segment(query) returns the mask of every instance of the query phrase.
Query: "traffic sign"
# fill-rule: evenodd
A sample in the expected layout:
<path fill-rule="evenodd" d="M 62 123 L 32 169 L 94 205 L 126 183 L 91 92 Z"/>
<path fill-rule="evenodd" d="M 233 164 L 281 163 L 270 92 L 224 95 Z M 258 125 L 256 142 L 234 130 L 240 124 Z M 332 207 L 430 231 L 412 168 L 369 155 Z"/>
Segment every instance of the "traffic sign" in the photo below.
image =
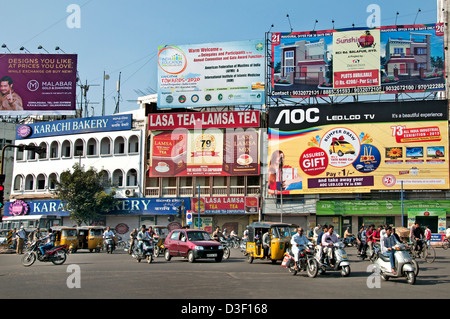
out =
<path fill-rule="evenodd" d="M 186 221 L 187 225 L 191 225 L 193 221 L 193 216 L 192 211 L 188 210 L 186 213 Z"/>

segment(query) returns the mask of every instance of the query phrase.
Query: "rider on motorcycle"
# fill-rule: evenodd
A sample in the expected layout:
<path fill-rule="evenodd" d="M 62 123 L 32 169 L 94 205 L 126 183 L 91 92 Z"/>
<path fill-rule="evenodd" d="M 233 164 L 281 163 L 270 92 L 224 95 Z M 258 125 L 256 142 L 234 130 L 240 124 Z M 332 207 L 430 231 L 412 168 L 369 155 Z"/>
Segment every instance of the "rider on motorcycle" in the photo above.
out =
<path fill-rule="evenodd" d="M 393 249 L 394 246 L 399 243 L 396 238 L 392 234 L 392 227 L 387 225 L 386 230 L 386 236 L 383 237 L 383 240 L 381 244 L 381 253 L 384 255 L 389 257 L 391 266 L 392 273 L 395 274 L 395 262 L 394 255 L 395 251 Z"/>
<path fill-rule="evenodd" d="M 40 250 L 43 256 L 45 255 L 46 251 L 54 247 L 55 245 L 56 238 L 56 234 L 52 232 L 53 231 L 49 228 L 47 232 L 47 235 L 40 239 L 42 241 L 47 240 L 46 244 L 39 247 Z"/>
<path fill-rule="evenodd" d="M 112 231 L 111 230 L 109 226 L 108 226 L 106 230 L 103 235 L 103 239 L 105 239 L 109 237 L 114 238 L 115 236 L 114 232 Z M 114 250 L 115 248 L 115 240 L 112 241 L 113 249 Z"/>
<path fill-rule="evenodd" d="M 138 244 L 138 246 L 141 252 L 143 252 L 143 244 L 145 240 L 151 241 L 152 239 L 150 235 L 146 230 L 146 226 L 144 225 L 142 225 L 140 230 L 137 236 Z"/>
<path fill-rule="evenodd" d="M 295 265 L 295 269 L 298 270 L 298 266 L 299 254 L 303 246 L 310 244 L 310 242 L 304 234 L 303 236 L 303 228 L 299 227 L 296 234 L 291 238 L 291 248 L 292 252 L 294 255 Z"/>
<path fill-rule="evenodd" d="M 333 253 L 334 253 L 333 244 L 337 242 L 339 242 L 339 238 L 337 236 L 334 232 L 334 226 L 330 225 L 327 232 L 323 235 L 322 240 L 322 246 L 324 246 L 324 253 L 328 253 L 328 260 L 330 264 L 331 268 L 335 266 L 331 264 L 331 260 L 335 259 L 334 258 Z"/>

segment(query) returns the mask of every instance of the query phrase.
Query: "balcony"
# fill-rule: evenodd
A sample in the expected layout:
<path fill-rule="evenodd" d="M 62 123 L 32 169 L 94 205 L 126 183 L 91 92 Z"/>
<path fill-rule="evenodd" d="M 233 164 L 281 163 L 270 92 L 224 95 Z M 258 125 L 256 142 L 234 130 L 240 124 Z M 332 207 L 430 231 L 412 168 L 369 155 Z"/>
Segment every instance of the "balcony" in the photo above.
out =
<path fill-rule="evenodd" d="M 256 185 L 252 185 L 248 186 L 246 190 L 245 186 L 229 186 L 231 187 L 223 186 L 200 186 L 200 196 L 206 196 L 210 197 L 215 196 L 260 196 L 261 192 L 260 186 Z M 178 188 L 176 187 L 162 187 L 160 190 L 160 187 L 145 187 L 145 197 L 198 197 L 198 187 L 190 186 L 182 186 Z"/>

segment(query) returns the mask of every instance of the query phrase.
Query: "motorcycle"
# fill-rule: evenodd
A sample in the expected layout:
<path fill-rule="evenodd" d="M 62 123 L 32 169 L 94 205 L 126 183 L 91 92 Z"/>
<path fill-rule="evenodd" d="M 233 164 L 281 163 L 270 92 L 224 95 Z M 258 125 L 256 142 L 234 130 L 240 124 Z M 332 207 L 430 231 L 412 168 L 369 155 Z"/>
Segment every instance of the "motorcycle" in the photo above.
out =
<path fill-rule="evenodd" d="M 392 273 L 391 268 L 390 259 L 386 256 L 379 252 L 378 257 L 374 262 L 376 266 L 377 271 L 379 271 L 381 278 L 386 281 L 392 278 L 401 278 L 406 277 L 409 284 L 414 284 L 416 280 L 416 269 L 413 260 L 407 250 L 407 246 L 404 244 L 398 244 L 393 247 L 394 253 L 396 273 Z"/>
<path fill-rule="evenodd" d="M 304 246 L 300 249 L 297 269 L 295 266 L 295 259 L 290 247 L 286 252 L 283 259 L 281 266 L 287 268 L 291 274 L 295 276 L 299 271 L 305 270 L 310 278 L 315 278 L 317 275 L 319 270 L 319 266 L 317 261 L 314 257 L 314 250 L 313 246 L 305 247 Z"/>
<path fill-rule="evenodd" d="M 362 260 L 363 260 L 367 258 L 372 262 L 374 262 L 378 257 L 378 253 L 380 249 L 380 248 L 379 244 L 375 243 L 370 250 L 369 254 L 368 255 L 367 251 L 370 247 L 366 244 L 366 245 L 365 249 L 357 256 Z"/>
<path fill-rule="evenodd" d="M 104 246 L 106 250 L 107 253 L 112 253 L 114 250 L 114 238 L 110 236 L 107 236 L 104 241 Z"/>
<path fill-rule="evenodd" d="M 220 243 L 222 244 L 224 252 L 223 253 L 223 259 L 228 259 L 230 257 L 231 251 L 230 246 L 232 245 L 229 241 L 222 237 L 221 239 L 220 237 Z"/>
<path fill-rule="evenodd" d="M 356 237 L 352 236 L 349 237 L 344 239 L 344 243 L 346 247 L 356 247 L 358 244 Z"/>
<path fill-rule="evenodd" d="M 351 271 L 350 265 L 346 251 L 344 250 L 345 244 L 339 241 L 340 242 L 333 243 L 332 249 L 334 250 L 333 253 L 334 257 L 332 260 L 328 260 L 328 255 L 323 251 L 324 257 L 324 262 L 320 262 L 320 258 L 317 251 L 315 258 L 318 263 L 319 267 L 319 273 L 322 274 L 328 271 L 341 271 L 341 276 L 346 277 L 350 275 Z"/>
<path fill-rule="evenodd" d="M 35 261 L 38 260 L 42 262 L 51 262 L 56 265 L 62 265 L 66 261 L 67 255 L 66 249 L 66 245 L 59 245 L 45 251 L 45 254 L 42 254 L 39 248 L 41 242 L 42 241 L 38 240 L 31 243 L 29 250 L 23 256 L 21 261 L 24 267 L 28 267 L 34 264 Z"/>
<path fill-rule="evenodd" d="M 132 257 L 136 259 L 137 262 L 139 262 L 143 259 L 147 259 L 147 263 L 152 263 L 153 259 L 154 249 L 153 240 L 151 240 L 145 239 L 147 240 L 143 240 L 142 245 L 142 249 L 141 249 L 139 244 L 135 244 L 133 249 L 132 256 Z"/>

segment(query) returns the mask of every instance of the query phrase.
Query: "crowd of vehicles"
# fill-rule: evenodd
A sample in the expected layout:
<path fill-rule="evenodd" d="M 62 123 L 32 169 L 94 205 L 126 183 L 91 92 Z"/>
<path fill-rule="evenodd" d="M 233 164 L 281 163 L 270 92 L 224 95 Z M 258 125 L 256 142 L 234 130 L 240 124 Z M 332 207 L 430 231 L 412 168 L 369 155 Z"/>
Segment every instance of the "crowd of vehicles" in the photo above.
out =
<path fill-rule="evenodd" d="M 170 230 L 165 226 L 157 225 L 153 227 L 155 236 L 136 244 L 132 247 L 118 236 L 105 237 L 106 226 L 84 226 L 80 227 L 54 226 L 50 228 L 55 237 L 54 246 L 42 254 L 42 242 L 38 237 L 28 243 L 24 255 L 21 260 L 23 265 L 27 267 L 33 265 L 36 260 L 43 262 L 51 262 L 56 265 L 64 264 L 69 253 L 75 253 L 81 249 L 97 252 L 104 251 L 111 254 L 117 246 L 127 251 L 138 263 L 142 260 L 152 263 L 157 256 L 164 255 L 164 260 L 169 261 L 175 257 L 184 257 L 191 263 L 199 259 L 214 259 L 217 263 L 230 257 L 231 249 L 240 249 L 251 265 L 255 260 L 268 261 L 274 265 L 279 261 L 293 276 L 302 271 L 312 278 L 330 271 L 340 272 L 341 276 L 346 277 L 351 274 L 350 263 L 345 248 L 349 246 L 358 246 L 353 240 L 345 241 L 341 239 L 328 247 L 333 251 L 329 260 L 328 253 L 322 258 L 317 245 L 313 242 L 301 247 L 298 257 L 298 263 L 295 263 L 294 256 L 291 247 L 291 240 L 297 231 L 298 225 L 273 222 L 254 222 L 248 225 L 243 238 L 230 237 L 217 239 L 204 230 L 183 228 Z M 362 262 L 367 258 L 374 266 L 375 271 L 385 280 L 392 278 L 406 278 L 408 283 L 414 284 L 419 273 L 418 259 L 422 259 L 428 263 L 432 263 L 436 257 L 434 248 L 425 240 L 419 240 L 420 246 L 412 243 L 399 243 L 394 247 L 395 271 L 392 270 L 390 258 L 381 253 L 379 244 L 375 243 L 366 249 L 362 249 L 357 255 Z M 48 235 L 44 229 L 41 235 Z"/>

